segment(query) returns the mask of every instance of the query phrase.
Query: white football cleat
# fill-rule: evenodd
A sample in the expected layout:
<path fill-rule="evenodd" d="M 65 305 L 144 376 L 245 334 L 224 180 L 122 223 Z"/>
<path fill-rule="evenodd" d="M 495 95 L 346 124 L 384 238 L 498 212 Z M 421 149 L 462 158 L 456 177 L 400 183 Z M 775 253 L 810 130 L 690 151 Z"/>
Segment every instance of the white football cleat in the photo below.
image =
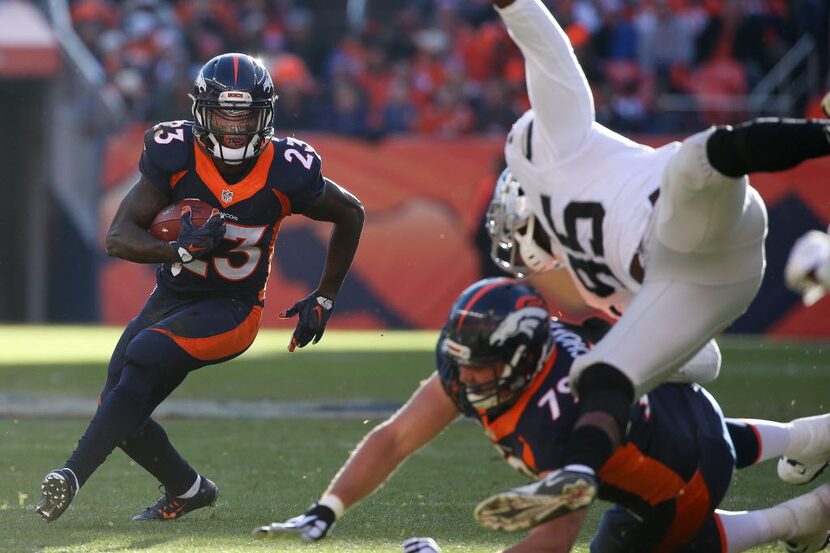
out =
<path fill-rule="evenodd" d="M 814 534 L 797 538 L 787 542 L 781 541 L 778 542 L 779 547 L 788 553 L 815 553 L 826 549 L 830 543 L 830 531 L 821 531 Z"/>
<path fill-rule="evenodd" d="M 818 478 L 828 466 L 828 462 L 812 464 L 805 464 L 785 456 L 778 459 L 777 469 L 778 475 L 781 480 L 789 484 L 796 485 L 804 485 Z"/>
<path fill-rule="evenodd" d="M 830 414 L 801 418 L 791 421 L 791 433 L 790 444 L 784 454 L 779 460 L 777 469 L 779 477 L 782 481 L 795 485 L 805 484 L 817 478 L 828 465 L 830 458 Z"/>

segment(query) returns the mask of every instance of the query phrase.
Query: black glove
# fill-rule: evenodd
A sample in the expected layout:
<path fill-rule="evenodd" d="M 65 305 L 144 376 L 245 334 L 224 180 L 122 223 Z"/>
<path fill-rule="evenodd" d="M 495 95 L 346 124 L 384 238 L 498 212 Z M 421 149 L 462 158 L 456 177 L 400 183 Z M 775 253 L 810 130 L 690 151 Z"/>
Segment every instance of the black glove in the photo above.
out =
<path fill-rule="evenodd" d="M 299 314 L 299 319 L 288 348 L 289 352 L 293 352 L 296 347 L 304 348 L 311 340 L 314 345 L 321 339 L 334 304 L 333 300 L 321 295 L 316 289 L 312 294 L 296 303 L 290 308 L 281 312 L 278 317 L 285 319 Z"/>
<path fill-rule="evenodd" d="M 215 248 L 221 243 L 226 231 L 225 223 L 218 210 L 214 208 L 206 222 L 200 227 L 195 227 L 191 221 L 192 214 L 190 206 L 185 206 L 182 210 L 179 235 L 177 239 L 173 244 L 181 258 L 181 262 L 185 264 L 197 259 L 208 257 Z"/>
<path fill-rule="evenodd" d="M 274 522 L 268 525 L 255 528 L 252 532 L 253 537 L 276 537 L 282 535 L 296 535 L 306 542 L 318 541 L 326 537 L 335 525 L 336 516 L 334 512 L 328 507 L 315 502 L 305 514 L 294 517 L 284 522 Z"/>

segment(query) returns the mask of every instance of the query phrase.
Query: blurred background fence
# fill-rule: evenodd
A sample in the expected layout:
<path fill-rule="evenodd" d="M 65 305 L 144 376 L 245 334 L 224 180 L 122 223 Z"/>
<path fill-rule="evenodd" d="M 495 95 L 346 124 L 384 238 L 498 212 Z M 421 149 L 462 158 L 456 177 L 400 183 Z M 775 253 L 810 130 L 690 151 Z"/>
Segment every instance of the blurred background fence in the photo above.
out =
<path fill-rule="evenodd" d="M 247 0 L 227 3 L 198 0 L 0 0 L 0 185 L 5 203 L 0 246 L 0 321 L 125 323 L 152 289 L 153 268 L 107 259 L 101 239 L 123 194 L 135 182 L 143 129 L 157 121 L 190 117 L 188 93 L 196 70 L 207 59 L 225 51 L 242 51 L 263 57 L 279 91 L 276 120 L 278 135 L 300 135 L 322 153 L 325 173 L 357 194 L 367 207 L 367 226 L 355 264 L 344 288 L 332 326 L 359 328 L 437 328 L 460 288 L 492 270 L 484 252 L 481 216 L 502 163 L 502 140 L 512 121 L 528 107 L 521 57 L 486 0 Z M 828 87 L 830 1 L 816 0 L 546 0 L 568 34 L 592 84 L 599 122 L 655 146 L 707 127 L 758 116 L 818 117 L 818 101 Z M 782 270 L 791 242 L 806 230 L 830 223 L 830 163 L 822 160 L 783 174 L 752 177 L 770 209 L 769 270 L 759 298 L 731 331 L 797 336 L 830 336 L 830 299 L 807 310 L 783 287 Z M 275 312 L 316 287 L 328 230 L 301 218 L 293 218 L 282 228 L 268 289 L 269 312 Z"/>

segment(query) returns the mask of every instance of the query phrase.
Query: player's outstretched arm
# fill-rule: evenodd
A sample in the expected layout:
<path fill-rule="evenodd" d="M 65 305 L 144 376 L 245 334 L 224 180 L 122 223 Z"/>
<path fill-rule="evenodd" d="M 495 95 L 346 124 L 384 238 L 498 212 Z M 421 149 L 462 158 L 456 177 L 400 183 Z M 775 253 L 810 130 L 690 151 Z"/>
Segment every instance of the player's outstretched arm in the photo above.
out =
<path fill-rule="evenodd" d="M 405 405 L 389 419 L 372 430 L 359 445 L 335 477 L 326 492 L 341 498 L 347 507 L 359 501 L 370 494 L 381 485 L 403 460 L 429 442 L 458 417 L 459 412 L 443 389 L 436 372 L 417 390 Z"/>
<path fill-rule="evenodd" d="M 318 199 L 301 214 L 314 220 L 332 222 L 333 228 L 329 240 L 325 265 L 318 289 L 308 296 L 280 314 L 280 318 L 299 316 L 298 323 L 289 344 L 289 351 L 294 351 L 295 347 L 303 347 L 313 340 L 314 345 L 320 340 L 340 289 L 351 265 L 358 246 L 365 217 L 362 203 L 352 194 L 329 179 L 325 179 L 324 190 Z"/>
<path fill-rule="evenodd" d="M 437 374 L 433 374 L 413 395 L 401 409 L 366 435 L 334 478 L 320 501 L 312 505 L 308 512 L 283 523 L 275 523 L 254 529 L 254 536 L 267 537 L 289 534 L 298 536 L 305 541 L 316 541 L 326 536 L 336 520 L 344 511 L 376 490 L 406 458 L 435 437 L 458 416 L 459 412 L 443 390 Z"/>
<path fill-rule="evenodd" d="M 121 202 L 106 236 L 105 244 L 107 255 L 139 263 L 149 263 L 180 262 L 181 258 L 174 247 L 167 242 L 156 238 L 146 231 L 156 214 L 170 203 L 168 198 L 142 175 L 137 183 L 133 186 Z"/>
<path fill-rule="evenodd" d="M 565 268 L 548 271 L 543 273 L 530 274 L 527 278 L 530 283 L 541 292 L 550 305 L 556 306 L 555 316 L 568 322 L 577 324 L 589 318 L 603 316 L 601 312 L 586 304 L 575 285 L 573 279 Z"/>
<path fill-rule="evenodd" d="M 574 152 L 581 146 L 595 118 L 593 99 L 589 84 L 578 62 L 569 39 L 561 27 L 540 0 L 492 0 L 511 36 L 522 52 L 525 59 L 527 84 L 531 105 L 536 115 L 536 125 L 546 136 L 555 156 L 560 159 Z"/>
<path fill-rule="evenodd" d="M 570 551 L 577 538 L 588 509 L 583 509 L 540 525 L 534 528 L 525 539 L 505 550 L 504 553 L 566 553 Z"/>

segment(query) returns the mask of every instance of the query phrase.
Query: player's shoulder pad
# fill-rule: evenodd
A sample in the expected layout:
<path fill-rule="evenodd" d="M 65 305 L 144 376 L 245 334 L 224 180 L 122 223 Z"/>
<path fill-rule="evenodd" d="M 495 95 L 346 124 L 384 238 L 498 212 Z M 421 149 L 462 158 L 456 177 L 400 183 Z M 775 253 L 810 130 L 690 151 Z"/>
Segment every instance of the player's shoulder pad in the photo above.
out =
<path fill-rule="evenodd" d="M 578 326 L 565 323 L 556 319 L 551 319 L 551 340 L 558 349 L 565 352 L 574 358 L 586 353 L 590 350 L 590 343 L 582 328 Z"/>
<path fill-rule="evenodd" d="M 163 171 L 173 173 L 178 172 L 186 168 L 193 155 L 193 123 L 185 120 L 178 120 L 159 123 L 147 130 L 144 136 L 144 155 L 154 166 Z"/>
<path fill-rule="evenodd" d="M 278 170 L 283 181 L 302 181 L 306 179 L 317 179 L 322 169 L 322 158 L 310 144 L 302 140 L 291 137 L 271 139 L 274 146 L 274 159 L 272 167 Z"/>
<path fill-rule="evenodd" d="M 272 139 L 274 154 L 269 173 L 269 180 L 272 187 L 287 195 L 291 202 L 293 213 L 303 213 L 322 193 L 325 184 L 322 175 L 322 158 L 310 144 L 299 139 L 290 137 Z"/>
<path fill-rule="evenodd" d="M 507 149 L 514 149 L 521 152 L 522 157 L 527 157 L 529 148 L 529 133 L 532 126 L 535 114 L 532 109 L 526 111 L 512 126 L 508 134 L 505 145 Z"/>

